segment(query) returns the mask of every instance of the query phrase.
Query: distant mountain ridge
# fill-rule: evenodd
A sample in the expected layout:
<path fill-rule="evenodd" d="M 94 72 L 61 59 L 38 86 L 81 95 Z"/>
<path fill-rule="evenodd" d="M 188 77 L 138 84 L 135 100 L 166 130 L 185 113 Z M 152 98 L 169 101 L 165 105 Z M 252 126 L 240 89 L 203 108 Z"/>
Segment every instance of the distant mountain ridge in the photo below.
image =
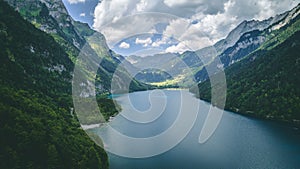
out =
<path fill-rule="evenodd" d="M 296 17 L 299 13 L 299 5 L 291 10 L 267 19 L 260 21 L 256 20 L 244 21 L 231 31 L 226 38 L 219 41 L 211 47 L 207 47 L 196 51 L 187 51 L 182 54 L 171 54 L 173 53 L 160 54 L 152 56 L 143 57 L 133 56 L 125 57 L 135 66 L 141 66 L 141 64 L 160 65 L 160 67 L 167 67 L 168 72 L 174 72 L 174 69 L 178 69 L 176 76 L 172 79 L 178 79 L 173 81 L 175 85 L 183 81 L 184 86 L 189 86 L 196 82 L 202 82 L 209 78 L 204 67 L 204 65 L 210 64 L 219 67 L 225 68 L 239 61 L 257 49 L 263 44 L 271 38 L 270 36 L 274 31 L 278 31 Z M 189 68 L 195 76 L 193 81 L 190 76 L 184 73 L 185 68 L 179 66 L 172 68 L 175 65 L 181 61 L 183 61 Z M 150 79 L 147 80 L 147 76 L 140 76 L 144 82 L 155 81 L 155 77 L 152 76 L 151 72 L 148 72 Z M 173 55 L 173 60 L 166 61 L 164 56 Z M 222 65 L 216 63 L 219 58 Z M 167 80 L 169 76 L 165 76 L 165 80 Z M 160 74 L 158 79 L 162 80 Z M 180 60 L 176 59 L 177 56 Z M 165 64 L 167 63 L 173 63 L 171 64 Z M 183 78 L 188 76 L 188 78 Z"/>

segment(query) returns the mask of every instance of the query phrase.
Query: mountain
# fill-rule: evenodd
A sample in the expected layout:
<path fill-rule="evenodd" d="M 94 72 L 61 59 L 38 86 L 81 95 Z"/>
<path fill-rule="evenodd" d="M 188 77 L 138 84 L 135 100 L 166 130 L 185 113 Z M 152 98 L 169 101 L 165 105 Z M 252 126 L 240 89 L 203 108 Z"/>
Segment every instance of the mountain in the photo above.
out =
<path fill-rule="evenodd" d="M 5 2 L 0 0 L 0 44 L 1 48 L 0 53 L 0 124 L 0 168 L 88 168 L 92 169 L 97 168 L 108 168 L 108 159 L 104 150 L 95 144 L 81 128 L 79 123 L 74 115 L 71 94 L 71 83 L 74 64 L 65 50 L 52 36 L 38 29 L 33 25 L 26 21 Z"/>
<path fill-rule="evenodd" d="M 195 74 L 203 68 L 203 57 L 200 57 L 200 55 L 193 51 L 186 51 L 182 54 L 176 53 L 170 53 L 154 54 L 156 55 L 142 57 L 138 56 L 130 56 L 126 57 L 126 60 L 131 63 L 133 67 L 140 68 L 145 68 L 150 66 L 156 69 L 151 69 L 145 70 L 139 73 L 136 77 L 137 80 L 147 83 L 149 83 L 160 86 L 169 87 L 171 86 L 176 87 L 180 86 L 181 87 L 190 87 L 196 83 L 196 80 L 193 75 Z M 201 56 L 207 55 L 206 50 L 202 50 Z"/>
<path fill-rule="evenodd" d="M 171 75 L 168 73 L 166 73 L 170 71 L 168 64 L 172 62 L 172 55 L 164 54 L 155 54 L 157 55 L 143 57 L 134 55 L 128 56 L 126 57 L 124 61 L 128 62 L 127 66 L 131 71 L 129 72 L 133 72 L 133 76 L 138 80 L 145 83 L 153 83 L 151 84 L 158 83 L 167 81 L 173 79 Z"/>
<path fill-rule="evenodd" d="M 263 30 L 256 30 L 248 32 L 242 35 L 235 45 L 225 50 L 219 57 L 222 63 L 222 67 L 225 71 L 227 84 L 227 97 L 225 109 L 229 110 L 247 115 L 264 118 L 288 122 L 298 125 L 300 124 L 299 105 L 300 102 L 299 97 L 300 93 L 299 88 L 300 83 L 299 74 L 299 56 L 298 51 L 299 47 L 300 27 L 300 4 L 290 11 L 286 12 L 281 19 Z M 209 101 L 211 96 L 210 84 L 205 68 L 198 74 L 202 82 L 197 87 L 190 90 L 194 92 L 199 88 L 200 98 Z M 211 62 L 208 66 L 217 67 L 217 62 Z"/>
<path fill-rule="evenodd" d="M 300 25 L 299 27 L 300 22 L 299 18 L 300 8 L 300 4 L 298 6 L 291 10 L 275 17 L 261 22 L 263 26 L 264 25 L 268 25 L 268 23 L 272 23 L 268 27 L 262 30 L 258 29 L 253 30 L 242 34 L 234 45 L 226 49 L 219 55 L 215 58 L 213 58 L 211 62 L 209 62 L 210 66 L 226 68 L 231 65 L 243 59 L 248 55 L 257 50 L 262 49 L 270 49 L 275 47 L 284 41 L 297 31 L 300 30 Z M 204 67 L 203 69 L 196 73 L 195 77 L 198 82 L 202 82 L 208 79 L 208 75 Z M 229 34 L 236 34 L 235 31 L 240 29 L 241 25 L 245 25 L 245 23 L 241 23 L 239 27 Z M 219 59 L 222 64 L 221 66 L 218 62 Z M 256 25 L 255 29 L 257 27 L 256 23 L 252 25 Z M 227 36 L 230 37 L 231 35 Z"/>
<path fill-rule="evenodd" d="M 261 31 L 268 28 L 269 27 L 275 23 L 277 23 L 288 15 L 288 12 L 285 12 L 285 13 L 277 15 L 268 19 L 260 21 L 256 20 L 252 20 L 248 21 L 246 20 L 241 23 L 228 34 L 226 38 L 219 41 L 214 44 L 213 46 L 218 54 L 222 54 L 225 50 L 235 45 L 241 37 L 245 33 L 257 30 Z M 195 51 L 196 53 L 200 55 L 204 52 L 204 54 L 206 50 L 207 52 L 207 48 L 205 48 Z"/>
<path fill-rule="evenodd" d="M 57 37 L 70 43 L 77 48 L 82 47 L 85 43 L 84 38 L 79 35 L 74 25 L 74 21 L 69 15 L 62 1 L 60 0 L 32 0 L 28 1 L 12 0 L 5 0 L 12 6 L 27 20 L 34 24 L 38 28 L 45 32 Z"/>
<path fill-rule="evenodd" d="M 214 61 L 215 57 L 218 56 L 221 60 L 224 65 L 221 66 L 226 67 L 242 58 L 258 48 L 264 41 L 266 37 L 258 36 L 260 31 L 262 32 L 269 27 L 274 24 L 288 17 L 289 12 L 284 13 L 271 18 L 261 21 L 254 20 L 248 21 L 244 21 L 235 28 L 229 34 L 226 38 L 219 41 L 212 47 L 208 47 L 201 49 L 197 51 L 187 51 L 180 55 L 168 53 L 145 57 L 131 56 L 127 57 L 128 61 L 137 66 L 142 67 L 141 64 L 149 62 L 151 66 L 152 65 L 159 65 L 164 68 L 168 66 L 168 71 L 170 71 L 170 67 L 182 61 L 187 66 L 183 67 L 175 66 L 176 70 L 181 70 L 176 72 L 176 76 L 172 78 L 168 75 L 160 71 L 149 70 L 141 72 L 136 78 L 139 80 L 147 83 L 160 82 L 160 84 L 167 84 L 178 85 L 179 83 L 184 84 L 181 86 L 187 86 L 189 87 L 195 83 L 203 81 L 207 79 L 208 77 L 205 70 L 203 60 L 207 65 Z M 191 74 L 195 74 L 195 79 L 191 79 L 190 74 L 185 74 L 187 69 L 191 69 Z M 169 55 L 173 55 L 179 58 L 173 57 L 173 60 L 166 61 Z M 173 62 L 171 65 L 165 64 Z M 233 59 L 229 58 L 233 57 Z M 148 59 L 145 58 L 152 58 Z"/>
<path fill-rule="evenodd" d="M 214 45 L 214 46 L 219 54 L 220 53 L 224 52 L 227 48 L 231 47 L 236 44 L 243 34 L 245 34 L 245 33 L 257 30 L 261 31 L 267 28 L 273 24 L 281 20 L 285 17 L 287 16 L 288 12 L 285 12 L 285 13 L 278 15 L 275 16 L 265 20 L 261 21 L 256 20 L 244 21 L 240 24 L 233 30 L 229 33 L 229 34 L 225 39 L 221 40 Z"/>
<path fill-rule="evenodd" d="M 299 112 L 300 108 L 300 88 L 300 57 L 299 53 L 300 45 L 300 32 L 299 30 L 282 43 L 270 50 L 261 49 L 251 54 L 241 61 L 225 69 L 227 85 L 227 92 L 226 109 L 229 110 L 247 115 L 263 118 L 287 122 L 300 125 L 300 116 Z M 210 101 L 210 81 L 206 81 L 199 84 L 200 98 Z"/>
<path fill-rule="evenodd" d="M 286 37 L 280 39 L 283 41 L 295 32 L 299 30 L 300 30 L 299 26 L 298 28 L 299 23 L 299 19 L 297 18 L 299 14 L 300 10 L 300 6 L 298 6 L 292 10 L 281 15 L 279 15 L 280 17 L 275 22 L 265 29 L 261 30 L 256 30 L 250 31 L 242 35 L 235 45 L 229 48 L 225 51 L 224 51 L 220 57 L 222 62 L 224 65 L 224 67 L 226 67 L 233 63 L 238 61 L 252 52 L 261 47 L 262 44 L 266 45 L 268 44 L 274 47 L 277 44 L 270 44 L 271 39 L 278 38 L 279 34 L 282 34 L 282 32 L 290 31 L 289 35 L 286 35 Z"/>
<path fill-rule="evenodd" d="M 97 87 L 97 94 L 101 95 L 108 94 L 111 90 L 111 80 L 113 77 L 115 71 L 119 65 L 120 61 L 107 46 L 105 37 L 100 33 L 93 30 L 87 25 L 73 20 L 68 13 L 62 1 L 60 0 L 33 0 L 29 1 L 11 0 L 5 0 L 12 6 L 27 20 L 33 24 L 39 29 L 53 36 L 57 43 L 59 43 L 67 52 L 71 60 L 75 63 L 78 56 L 88 54 L 92 60 L 101 60 L 101 64 L 97 73 L 96 81 Z M 120 79 L 120 83 L 129 79 L 132 80 L 130 91 L 145 90 L 151 86 L 143 84 L 132 78 L 128 72 L 124 69 L 122 69 L 122 76 L 117 78 Z M 79 65 L 85 73 L 86 79 L 93 79 L 92 74 L 86 69 L 87 65 Z M 88 80 L 83 83 L 87 86 L 92 85 L 92 80 Z M 85 95 L 92 95 L 95 93 L 87 91 Z M 126 89 L 120 89 L 121 92 Z"/>
<path fill-rule="evenodd" d="M 194 52 L 185 52 L 183 55 L 171 53 L 157 54 L 150 56 L 143 57 L 137 56 L 130 56 L 126 57 L 127 62 L 131 63 L 133 67 L 129 68 L 134 72 L 138 72 L 135 77 L 137 80 L 142 81 L 146 83 L 150 83 L 155 85 L 162 86 L 166 87 L 189 86 L 193 69 L 198 67 L 200 61 L 196 55 L 194 55 Z M 139 70 L 144 70 L 139 73 Z"/>

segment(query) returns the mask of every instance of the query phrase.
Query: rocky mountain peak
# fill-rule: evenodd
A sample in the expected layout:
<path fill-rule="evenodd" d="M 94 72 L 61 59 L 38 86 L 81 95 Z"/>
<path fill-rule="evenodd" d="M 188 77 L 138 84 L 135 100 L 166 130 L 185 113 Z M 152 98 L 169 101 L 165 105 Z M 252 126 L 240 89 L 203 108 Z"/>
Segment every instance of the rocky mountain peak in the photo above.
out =
<path fill-rule="evenodd" d="M 79 34 L 74 26 L 74 22 L 68 13 L 62 1 L 60 0 L 30 0 L 26 1 L 14 0 L 5 0 L 10 5 L 16 9 L 25 19 L 29 21 L 41 30 L 47 33 L 59 35 L 63 39 L 69 42 L 79 49 L 86 43 L 83 37 L 79 35 Z"/>
<path fill-rule="evenodd" d="M 273 24 L 271 28 L 270 27 L 270 31 L 272 31 L 277 30 L 281 28 L 289 23 L 290 23 L 290 21 L 297 17 L 300 13 L 300 2 L 297 6 L 290 11 L 285 13 L 281 15 L 278 15 L 274 18 L 278 18 L 275 23 L 274 21 Z"/>
<path fill-rule="evenodd" d="M 277 17 L 273 17 L 265 20 L 260 21 L 258 20 L 254 20 L 246 21 L 246 20 L 239 24 L 235 29 L 231 31 L 227 37 L 222 41 L 219 41 L 222 43 L 218 43 L 217 42 L 216 47 L 219 52 L 223 52 L 224 50 L 225 49 L 234 45 L 244 33 L 249 32 L 255 30 L 263 30 L 267 28 L 274 23 L 277 22 L 285 16 L 286 14 L 282 15 L 278 15 Z"/>

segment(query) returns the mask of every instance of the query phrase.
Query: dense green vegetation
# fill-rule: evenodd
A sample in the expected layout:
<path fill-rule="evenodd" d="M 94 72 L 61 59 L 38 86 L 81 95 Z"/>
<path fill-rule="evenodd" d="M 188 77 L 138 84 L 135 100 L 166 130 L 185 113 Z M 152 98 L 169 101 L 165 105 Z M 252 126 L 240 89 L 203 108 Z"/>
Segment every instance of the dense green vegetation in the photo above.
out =
<path fill-rule="evenodd" d="M 110 117 L 115 116 L 121 111 L 121 107 L 111 99 L 107 98 L 103 98 L 103 96 L 99 96 L 96 98 L 98 105 L 99 106 L 95 108 L 89 107 L 88 109 L 90 110 L 82 110 L 85 112 L 80 112 L 80 110 L 78 110 L 77 114 L 76 114 L 81 124 L 85 125 L 94 124 L 104 123 L 108 121 Z M 93 100 L 93 98 L 81 98 L 80 100 L 81 104 L 90 104 Z M 100 114 L 99 112 L 100 110 Z"/>
<path fill-rule="evenodd" d="M 275 48 L 267 50 L 259 50 L 246 57 L 245 59 L 231 66 L 225 70 L 227 81 L 227 94 L 226 109 L 248 115 L 287 122 L 299 125 L 300 123 L 300 72 L 300 57 L 299 53 L 300 45 L 300 32 L 298 31 L 279 45 L 277 43 Z M 211 89 L 209 80 L 199 85 L 200 98 L 209 101 L 211 96 L 210 89 Z"/>
<path fill-rule="evenodd" d="M 299 15 L 293 19 L 287 24 L 283 27 L 277 30 L 272 31 L 270 35 L 266 30 L 263 34 L 266 35 L 266 43 L 265 43 L 259 48 L 269 50 L 275 47 L 283 42 L 288 38 L 294 34 L 295 32 L 300 31 L 300 15 Z"/>
<path fill-rule="evenodd" d="M 81 128 L 72 110 L 71 85 L 71 74 L 74 66 L 68 55 L 64 50 L 52 37 L 37 29 L 32 25 L 24 20 L 21 16 L 5 3 L 1 0 L 0 5 L 0 106 L 0 168 L 74 168 L 108 168 L 108 163 L 107 156 L 103 149 L 97 146 L 87 135 Z"/>

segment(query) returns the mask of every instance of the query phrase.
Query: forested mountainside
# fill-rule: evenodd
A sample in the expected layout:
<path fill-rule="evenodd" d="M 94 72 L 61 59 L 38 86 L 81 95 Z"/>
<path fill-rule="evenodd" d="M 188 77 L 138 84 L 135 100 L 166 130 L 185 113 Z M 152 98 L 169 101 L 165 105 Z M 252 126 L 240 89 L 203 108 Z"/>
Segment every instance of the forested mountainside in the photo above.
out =
<path fill-rule="evenodd" d="M 0 53 L 0 124 L 0 168 L 68 168 L 108 168 L 108 160 L 105 151 L 94 143 L 81 128 L 73 112 L 72 106 L 71 89 L 72 72 L 74 65 L 65 49 L 55 41 L 53 37 L 35 28 L 35 26 L 26 21 L 5 2 L 0 0 L 0 44 L 1 48 Z"/>
<path fill-rule="evenodd" d="M 63 0 L 32 0 L 28 1 L 12 0 L 5 0 L 19 12 L 23 17 L 34 25 L 39 29 L 53 36 L 56 42 L 62 46 L 72 61 L 75 62 L 83 47 L 91 52 L 92 58 L 101 58 L 102 61 L 97 73 L 96 83 L 97 85 L 96 92 L 100 95 L 109 93 L 111 89 L 111 80 L 116 69 L 120 63 L 120 58 L 115 57 L 114 53 L 107 46 L 105 37 L 100 33 L 93 31 L 88 25 L 73 20 L 69 15 L 62 1 Z M 122 76 L 126 79 L 132 79 L 131 91 L 144 90 L 151 87 L 131 78 L 128 72 L 124 68 Z M 92 84 L 89 80 L 86 80 L 85 85 Z M 87 79 L 95 78 L 93 77 L 87 77 Z M 84 64 L 80 66 L 84 68 Z"/>
<path fill-rule="evenodd" d="M 241 61 L 234 64 L 225 70 L 227 82 L 227 92 L 226 109 L 236 112 L 257 117 L 287 122 L 300 125 L 300 74 L 300 57 L 299 53 L 300 45 L 300 31 L 297 32 L 272 49 L 262 49 L 251 54 Z M 210 89 L 211 89 L 209 80 L 199 84 L 200 98 L 209 101 L 211 96 Z"/>

